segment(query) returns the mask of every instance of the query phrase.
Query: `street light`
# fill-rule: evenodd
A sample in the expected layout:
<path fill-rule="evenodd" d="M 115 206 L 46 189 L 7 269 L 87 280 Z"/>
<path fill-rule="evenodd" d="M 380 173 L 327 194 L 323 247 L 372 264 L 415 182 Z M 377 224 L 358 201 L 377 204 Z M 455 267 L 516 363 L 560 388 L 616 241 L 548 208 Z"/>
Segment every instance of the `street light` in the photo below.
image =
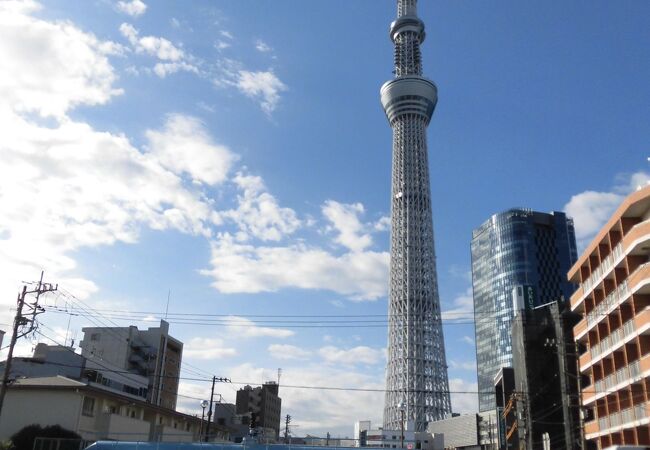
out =
<path fill-rule="evenodd" d="M 403 450 L 404 446 L 404 420 L 405 406 L 403 401 L 398 404 L 398 408 L 400 412 L 400 416 L 401 420 L 400 419 L 401 437 L 401 447 Z"/>
<path fill-rule="evenodd" d="M 209 402 L 207 400 L 203 400 L 199 403 L 202 408 L 202 416 L 200 425 L 199 440 L 201 442 L 203 442 L 203 426 L 204 420 L 205 410 L 208 405 Z"/>

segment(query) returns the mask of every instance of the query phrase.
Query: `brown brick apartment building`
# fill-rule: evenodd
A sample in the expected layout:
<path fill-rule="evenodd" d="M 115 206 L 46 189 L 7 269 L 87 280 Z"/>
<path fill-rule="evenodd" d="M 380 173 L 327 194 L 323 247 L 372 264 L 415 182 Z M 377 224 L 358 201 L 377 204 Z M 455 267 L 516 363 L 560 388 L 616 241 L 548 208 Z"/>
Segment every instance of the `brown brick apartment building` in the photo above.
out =
<path fill-rule="evenodd" d="M 619 444 L 650 446 L 650 192 L 650 185 L 628 196 L 569 271 L 568 278 L 579 286 L 571 298 L 571 309 L 582 314 L 583 318 L 574 328 L 574 336 L 580 347 L 579 365 L 582 376 L 582 403 L 585 414 L 585 437 L 588 443 L 587 448 L 600 449 Z"/>

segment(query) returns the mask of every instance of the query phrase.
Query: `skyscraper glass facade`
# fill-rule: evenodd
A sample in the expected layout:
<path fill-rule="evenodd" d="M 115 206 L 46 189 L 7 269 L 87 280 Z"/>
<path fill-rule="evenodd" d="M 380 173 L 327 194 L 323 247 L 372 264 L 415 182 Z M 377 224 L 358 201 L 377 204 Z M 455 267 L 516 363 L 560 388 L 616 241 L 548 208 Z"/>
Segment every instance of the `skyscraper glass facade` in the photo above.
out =
<path fill-rule="evenodd" d="M 500 367 L 512 367 L 511 327 L 513 318 L 513 289 L 519 286 L 532 286 L 534 293 L 533 307 L 562 298 L 568 299 L 576 287 L 567 281 L 566 274 L 577 258 L 573 221 L 560 212 L 542 213 L 526 209 L 512 209 L 493 216 L 474 231 L 471 245 L 473 289 L 479 398 L 479 411 L 486 411 L 495 408 L 494 378 Z"/>

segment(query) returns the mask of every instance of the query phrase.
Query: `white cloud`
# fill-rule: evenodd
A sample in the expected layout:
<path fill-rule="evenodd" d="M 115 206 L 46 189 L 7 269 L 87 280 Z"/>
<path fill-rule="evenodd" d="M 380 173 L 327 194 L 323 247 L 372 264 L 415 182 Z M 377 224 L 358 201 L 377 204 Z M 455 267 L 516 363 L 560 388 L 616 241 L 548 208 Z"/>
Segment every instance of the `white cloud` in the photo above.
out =
<path fill-rule="evenodd" d="M 114 96 L 123 93 L 120 89 L 112 86 L 117 77 L 107 57 L 115 48 L 110 41 L 99 41 L 94 35 L 84 32 L 68 22 L 48 22 L 23 14 L 31 8 L 36 9 L 35 2 L 28 2 L 20 5 L 10 2 L 0 6 L 0 98 L 3 106 L 18 112 L 34 112 L 42 116 L 62 118 L 67 110 L 79 104 L 92 105 L 104 104 Z"/>
<path fill-rule="evenodd" d="M 48 22 L 25 15 L 26 8 L 7 8 L 7 4 L 0 3 L 0 122 L 4 131 L 0 146 L 0 177 L 3 181 L 0 187 L 0 295 L 4 304 L 14 298 L 18 280 L 34 278 L 45 268 L 49 280 L 56 281 L 82 298 L 97 290 L 92 281 L 73 275 L 77 263 L 72 254 L 81 248 L 113 244 L 117 242 L 136 243 L 141 228 L 172 229 L 191 234 L 209 236 L 216 217 L 211 204 L 197 186 L 187 182 L 181 175 L 188 174 L 206 182 L 222 179 L 225 174 L 207 172 L 185 163 L 179 154 L 172 160 L 171 151 L 142 153 L 122 134 L 101 131 L 69 117 L 68 112 L 76 106 L 104 104 L 121 91 L 113 85 L 117 78 L 107 56 L 113 43 L 101 41 L 68 22 Z M 212 143 L 204 129 L 187 119 L 192 126 L 184 135 L 171 125 L 151 135 L 178 137 L 185 149 L 198 148 L 210 154 L 207 161 L 220 151 Z M 28 112 L 50 118 L 46 124 Z M 193 148 L 188 131 L 196 141 Z M 227 163 L 218 168 L 225 173 Z"/>
<path fill-rule="evenodd" d="M 452 359 L 450 360 L 449 361 L 449 367 L 450 369 L 470 371 L 476 371 L 477 367 L 476 366 L 476 362 L 474 361 L 457 361 Z"/>
<path fill-rule="evenodd" d="M 601 192 L 589 190 L 572 196 L 564 208 L 565 213 L 574 219 L 576 235 L 577 240 L 583 245 L 597 233 L 606 222 L 628 194 L 639 187 L 647 184 L 650 179 L 650 174 L 641 171 L 636 173 L 617 176 L 617 184 L 608 192 Z"/>
<path fill-rule="evenodd" d="M 261 177 L 249 175 L 240 172 L 232 179 L 242 194 L 237 196 L 238 204 L 237 208 L 223 212 L 220 216 L 230 219 L 238 225 L 240 232 L 237 236 L 239 240 L 247 240 L 250 236 L 266 241 L 277 241 L 299 229 L 301 223 L 294 210 L 284 207 L 280 207 L 274 196 L 267 192 Z"/>
<path fill-rule="evenodd" d="M 220 35 L 227 39 L 232 40 L 234 39 L 234 37 L 232 33 L 226 30 L 221 30 L 220 33 Z"/>
<path fill-rule="evenodd" d="M 183 352 L 183 358 L 209 360 L 220 359 L 235 356 L 237 353 L 236 349 L 226 346 L 222 339 L 196 337 L 192 339 L 184 345 Z"/>
<path fill-rule="evenodd" d="M 464 292 L 456 296 L 452 302 L 451 308 L 444 308 L 442 312 L 442 320 L 452 320 L 450 321 L 458 320 L 463 321 L 468 319 L 472 320 L 474 319 L 473 312 L 473 292 L 471 287 L 468 287 Z"/>
<path fill-rule="evenodd" d="M 265 113 L 270 114 L 275 110 L 280 100 L 280 93 L 287 90 L 287 86 L 271 71 L 263 71 L 254 72 L 243 70 L 238 73 L 237 87 L 240 91 L 251 98 L 259 100 L 261 108 Z"/>
<path fill-rule="evenodd" d="M 139 0 L 121 0 L 117 2 L 116 6 L 118 10 L 133 17 L 137 17 L 145 13 L 147 6 L 143 1 Z"/>
<path fill-rule="evenodd" d="M 272 358 L 283 360 L 306 360 L 311 356 L 311 352 L 296 346 L 285 344 L 273 344 L 268 347 L 268 351 Z"/>
<path fill-rule="evenodd" d="M 149 154 L 155 157 L 158 162 L 166 168 L 177 174 L 187 174 L 197 182 L 213 185 L 223 182 L 226 178 L 230 168 L 237 157 L 228 148 L 214 143 L 204 125 L 199 119 L 189 116 L 178 114 L 172 114 L 167 117 L 163 130 L 147 130 L 145 134 L 148 141 Z"/>
<path fill-rule="evenodd" d="M 594 235 L 609 218 L 614 211 L 619 205 L 623 199 L 622 195 L 609 192 L 586 191 L 573 196 L 565 206 L 565 212 L 574 219 L 576 234 L 576 238 L 580 240 Z"/>
<path fill-rule="evenodd" d="M 231 47 L 231 44 L 222 40 L 218 40 L 214 45 L 215 48 L 220 51 Z"/>
<path fill-rule="evenodd" d="M 379 232 L 386 231 L 390 230 L 391 224 L 391 220 L 390 216 L 382 216 L 373 226 L 374 230 Z"/>
<path fill-rule="evenodd" d="M 320 248 L 308 246 L 302 243 L 277 247 L 244 245 L 236 242 L 230 234 L 222 233 L 212 243 L 212 269 L 202 272 L 214 278 L 213 286 L 222 293 L 246 293 L 273 292 L 283 288 L 294 287 L 305 289 L 319 289 L 332 291 L 346 296 L 354 300 L 374 300 L 386 295 L 387 285 L 389 254 L 385 252 L 346 253 L 340 256 L 335 256 Z"/>
<path fill-rule="evenodd" d="M 266 53 L 270 52 L 273 50 L 267 43 L 260 39 L 258 39 L 255 43 L 255 47 L 259 52 Z"/>
<path fill-rule="evenodd" d="M 384 362 L 385 358 L 385 351 L 381 349 L 375 349 L 365 346 L 359 346 L 347 349 L 340 348 L 333 346 L 326 346 L 319 349 L 319 354 L 326 363 L 348 365 L 365 364 L 372 365 Z"/>
<path fill-rule="evenodd" d="M 473 338 L 469 336 L 465 335 L 466 336 L 461 336 L 463 337 L 459 340 L 467 344 L 473 346 L 475 345 L 475 342 Z"/>
<path fill-rule="evenodd" d="M 41 9 L 41 5 L 37 1 L 33 0 L 3 0 L 0 4 L 0 12 L 14 13 L 18 13 L 25 14 L 36 11 Z"/>
<path fill-rule="evenodd" d="M 295 333 L 291 330 L 280 328 L 259 326 L 253 321 L 244 317 L 236 316 L 229 316 L 226 320 L 229 335 L 234 338 L 248 338 L 263 337 L 286 338 L 294 335 Z"/>
<path fill-rule="evenodd" d="M 331 222 L 338 234 L 334 241 L 355 252 L 360 252 L 364 250 L 372 244 L 372 238 L 369 234 L 364 232 L 365 227 L 359 219 L 359 215 L 364 214 L 364 208 L 361 203 L 349 204 L 344 204 L 331 200 L 325 202 L 322 208 L 323 215 Z"/>
<path fill-rule="evenodd" d="M 154 65 L 153 72 L 160 77 L 163 78 L 170 74 L 182 71 L 190 72 L 198 74 L 199 70 L 195 63 L 195 58 L 185 53 L 183 49 L 175 45 L 170 41 L 162 37 L 152 36 L 145 36 L 141 37 L 138 30 L 130 24 L 123 22 L 120 26 L 120 32 L 129 42 L 136 53 L 149 55 L 156 58 L 160 61 Z"/>
<path fill-rule="evenodd" d="M 193 65 L 183 61 L 180 62 L 164 63 L 156 63 L 153 69 L 154 73 L 160 77 L 160 78 L 164 78 L 168 75 L 181 71 L 190 72 L 197 74 L 200 72 L 197 67 Z"/>
<path fill-rule="evenodd" d="M 478 411 L 478 384 L 474 381 L 469 381 L 459 378 L 453 378 L 449 380 L 449 388 L 451 392 L 451 397 L 452 411 L 456 413 L 466 414 L 467 413 L 474 413 Z"/>
<path fill-rule="evenodd" d="M 162 37 L 150 36 L 140 37 L 137 29 L 130 24 L 123 22 L 120 26 L 120 31 L 127 39 L 138 53 L 145 53 L 156 57 L 161 60 L 170 61 L 181 61 L 185 56 L 184 51 L 176 46 L 168 40 Z"/>

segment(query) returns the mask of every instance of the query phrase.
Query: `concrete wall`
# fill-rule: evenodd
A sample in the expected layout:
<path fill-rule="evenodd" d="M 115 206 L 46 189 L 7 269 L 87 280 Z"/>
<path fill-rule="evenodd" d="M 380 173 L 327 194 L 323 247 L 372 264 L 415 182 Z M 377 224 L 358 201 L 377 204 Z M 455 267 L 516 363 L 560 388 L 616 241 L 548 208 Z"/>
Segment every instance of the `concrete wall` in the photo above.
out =
<path fill-rule="evenodd" d="M 78 432 L 78 424 L 81 411 L 82 395 L 69 390 L 63 391 L 32 390 L 26 391 L 15 389 L 7 392 L 3 409 L 3 413 L 0 422 L 0 441 L 8 440 L 11 435 L 28 425 L 38 424 L 42 426 L 53 425 L 59 425 L 67 429 Z"/>
<path fill-rule="evenodd" d="M 476 414 L 468 414 L 429 423 L 427 430 L 432 434 L 444 434 L 444 443 L 445 447 L 461 447 L 479 445 L 479 440 L 478 419 Z"/>
<path fill-rule="evenodd" d="M 89 358 L 94 356 L 98 359 L 106 361 L 113 365 L 124 369 L 128 369 L 127 363 L 130 352 L 130 347 L 129 343 L 134 331 L 137 332 L 137 327 L 116 327 L 112 328 L 92 327 L 82 329 L 84 336 L 80 344 L 82 351 L 82 356 Z M 91 339 L 95 333 L 99 339 L 95 340 Z"/>
<path fill-rule="evenodd" d="M 100 413 L 97 421 L 99 434 L 96 438 L 115 440 L 122 440 L 145 441 L 149 441 L 150 423 L 145 421 L 116 414 L 106 413 Z"/>

